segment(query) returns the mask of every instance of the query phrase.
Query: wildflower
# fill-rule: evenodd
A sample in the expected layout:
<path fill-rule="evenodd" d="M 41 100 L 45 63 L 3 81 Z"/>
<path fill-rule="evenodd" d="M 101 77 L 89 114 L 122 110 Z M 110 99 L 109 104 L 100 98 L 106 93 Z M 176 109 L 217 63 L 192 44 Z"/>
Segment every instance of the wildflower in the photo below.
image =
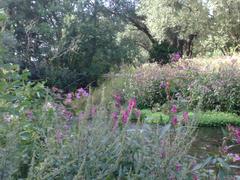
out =
<path fill-rule="evenodd" d="M 66 104 L 71 104 L 73 96 L 72 93 L 68 93 L 66 98 L 64 102 Z"/>
<path fill-rule="evenodd" d="M 160 88 L 163 89 L 166 87 L 166 84 L 163 80 L 160 84 Z"/>
<path fill-rule="evenodd" d="M 222 149 L 223 153 L 227 153 L 229 148 L 226 146 L 225 145 Z"/>
<path fill-rule="evenodd" d="M 57 87 L 53 86 L 52 89 L 53 92 L 55 93 L 59 91 L 59 89 Z"/>
<path fill-rule="evenodd" d="M 237 143 L 240 144 L 240 128 L 235 128 L 234 134 L 236 139 Z"/>
<path fill-rule="evenodd" d="M 129 116 L 129 112 L 127 111 L 123 111 L 122 116 L 122 120 L 123 124 L 126 124 L 128 122 Z"/>
<path fill-rule="evenodd" d="M 189 120 L 189 116 L 188 112 L 183 112 L 183 117 L 184 123 L 187 123 Z"/>
<path fill-rule="evenodd" d="M 66 120 L 70 120 L 73 116 L 73 113 L 69 111 L 68 112 L 65 108 L 63 111 L 63 116 Z"/>
<path fill-rule="evenodd" d="M 175 114 L 172 118 L 171 122 L 173 126 L 176 126 L 178 122 L 177 116 Z"/>
<path fill-rule="evenodd" d="M 119 95 L 114 95 L 115 105 L 116 108 L 120 108 L 121 104 L 121 96 Z"/>
<path fill-rule="evenodd" d="M 198 176 L 195 174 L 193 174 L 193 180 L 199 180 Z"/>
<path fill-rule="evenodd" d="M 177 113 L 177 106 L 176 105 L 172 105 L 171 112 L 173 113 Z"/>
<path fill-rule="evenodd" d="M 89 93 L 85 90 L 82 88 L 81 88 L 77 90 L 76 94 L 76 98 L 79 99 L 82 97 L 80 96 L 87 97 L 89 96 Z"/>
<path fill-rule="evenodd" d="M 231 160 L 232 158 L 233 163 L 234 162 L 240 161 L 240 156 L 237 154 L 230 153 L 227 155 Z"/>
<path fill-rule="evenodd" d="M 137 99 L 133 98 L 129 100 L 128 106 L 128 110 L 130 110 L 130 111 L 134 108 L 136 108 L 136 100 Z"/>
<path fill-rule="evenodd" d="M 176 166 L 176 171 L 179 172 L 181 171 L 182 165 L 179 163 L 177 163 Z"/>
<path fill-rule="evenodd" d="M 55 133 L 56 140 L 58 144 L 62 143 L 63 137 L 63 132 L 62 134 L 61 130 L 57 129 L 59 130 L 56 130 L 56 135 Z"/>
<path fill-rule="evenodd" d="M 174 53 L 173 53 L 171 57 L 171 60 L 174 62 L 180 61 L 179 60 L 181 57 L 180 53 L 178 52 Z"/>

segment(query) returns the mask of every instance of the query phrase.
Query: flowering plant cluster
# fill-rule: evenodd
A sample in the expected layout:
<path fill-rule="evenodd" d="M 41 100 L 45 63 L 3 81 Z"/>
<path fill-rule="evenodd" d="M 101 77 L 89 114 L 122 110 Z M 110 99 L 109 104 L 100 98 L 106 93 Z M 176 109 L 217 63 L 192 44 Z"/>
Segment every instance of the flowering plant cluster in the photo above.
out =
<path fill-rule="evenodd" d="M 181 118 L 177 115 L 178 109 L 177 111 L 177 107 L 176 105 L 172 105 L 171 109 L 170 111 L 172 115 L 171 119 L 171 123 L 174 127 L 178 125 L 180 123 L 186 125 L 189 121 L 189 116 L 188 112 L 184 111 L 182 114 L 182 118 L 180 119 Z"/>
<path fill-rule="evenodd" d="M 112 114 L 112 116 L 114 124 L 113 129 L 115 129 L 117 128 L 119 124 L 124 125 L 126 125 L 129 121 L 131 117 L 132 114 L 134 113 L 138 121 L 140 120 L 141 112 L 138 108 L 137 110 L 137 102 L 135 98 L 131 98 L 128 102 L 128 105 L 126 109 L 122 106 L 121 101 L 122 103 L 122 99 L 121 95 L 117 94 L 119 95 L 114 95 L 115 105 L 115 110 Z"/>

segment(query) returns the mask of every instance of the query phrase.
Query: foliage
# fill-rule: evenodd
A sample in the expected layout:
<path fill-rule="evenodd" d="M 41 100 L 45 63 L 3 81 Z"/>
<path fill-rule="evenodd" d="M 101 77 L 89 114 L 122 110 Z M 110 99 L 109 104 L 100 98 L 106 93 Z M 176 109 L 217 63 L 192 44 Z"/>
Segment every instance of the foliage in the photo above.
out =
<path fill-rule="evenodd" d="M 54 92 L 51 97 L 49 90 L 44 88 L 40 83 L 35 84 L 27 81 L 29 73 L 25 71 L 21 76 L 17 72 L 19 67 L 12 65 L 5 65 L 1 70 L 1 81 L 0 106 L 1 110 L 0 143 L 0 159 L 1 179 L 17 178 L 26 178 L 41 177 L 42 179 L 57 178 L 75 179 L 110 178 L 162 178 L 175 177 L 181 179 L 187 176 L 191 177 L 193 173 L 190 166 L 191 160 L 185 155 L 190 147 L 195 130 L 195 121 L 189 121 L 187 126 L 177 125 L 168 125 L 156 128 L 151 126 L 140 124 L 132 125 L 121 116 L 118 119 L 118 125 L 115 129 L 115 124 L 111 117 L 111 112 L 116 110 L 110 108 L 110 115 L 104 104 L 104 94 L 100 105 L 93 110 L 92 97 L 86 90 L 81 89 L 66 95 L 60 90 L 56 88 L 51 89 Z M 130 99 L 128 106 L 129 114 L 136 106 L 136 100 Z M 125 106 L 116 106 L 123 110 Z"/>
<path fill-rule="evenodd" d="M 135 96 L 138 100 L 138 105 L 140 109 L 158 107 L 164 109 L 164 105 L 167 101 L 166 86 L 169 85 L 169 93 L 174 100 L 183 98 L 188 101 L 188 108 L 192 109 L 199 108 L 204 111 L 213 110 L 239 114 L 239 84 L 238 82 L 240 78 L 239 70 L 239 57 L 237 54 L 236 56 L 205 59 L 183 59 L 168 65 L 150 64 L 145 64 L 138 67 L 123 67 L 119 74 L 116 75 L 110 74 L 110 79 L 107 84 L 102 85 L 112 90 L 112 92 L 118 92 L 128 99 Z"/>
<path fill-rule="evenodd" d="M 122 38 L 118 38 L 118 34 L 124 31 L 124 26 L 118 16 L 109 16 L 109 13 L 105 11 L 105 3 L 100 0 L 96 0 L 93 2 L 83 0 L 81 1 L 61 1 L 57 0 L 47 1 L 18 0 L 20 1 L 7 0 L 4 4 L 3 8 L 8 16 L 7 24 L 5 29 L 13 32 L 16 40 L 14 51 L 17 60 L 14 62 L 19 64 L 21 69 L 29 68 L 32 79 L 42 79 L 47 81 L 47 85 L 51 86 L 56 85 L 66 90 L 77 88 L 76 84 L 86 86 L 92 82 L 95 86 L 97 81 L 101 76 L 109 71 L 111 67 L 123 63 L 129 63 L 138 58 L 138 48 L 134 48 L 131 41 Z M 71 86 L 67 86 L 63 80 L 62 71 L 66 73 Z"/>
<path fill-rule="evenodd" d="M 198 124 L 199 126 L 210 127 L 218 127 L 225 126 L 229 124 L 236 125 L 240 125 L 240 118 L 238 115 L 230 113 L 218 112 L 212 111 L 208 111 L 206 112 L 201 112 L 195 113 L 189 112 L 189 117 L 192 118 L 195 116 L 198 120 Z M 151 110 L 147 109 L 141 111 L 142 113 L 142 117 L 145 123 L 154 123 L 165 124 L 169 122 L 170 121 L 169 116 L 162 112 L 152 112 Z M 179 116 L 182 116 L 182 114 L 179 114 Z"/>

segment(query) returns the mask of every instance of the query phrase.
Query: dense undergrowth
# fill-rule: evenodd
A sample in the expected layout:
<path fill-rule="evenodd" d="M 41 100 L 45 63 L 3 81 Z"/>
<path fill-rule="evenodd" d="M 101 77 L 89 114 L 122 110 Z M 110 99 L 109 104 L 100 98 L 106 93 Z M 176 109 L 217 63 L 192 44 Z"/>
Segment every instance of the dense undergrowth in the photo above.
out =
<path fill-rule="evenodd" d="M 145 64 L 138 67 L 123 67 L 121 72 L 117 75 L 113 74 L 109 74 L 110 80 L 103 85 L 110 94 L 116 92 L 123 95 L 127 99 L 130 97 L 136 97 L 138 100 L 138 106 L 142 109 L 146 108 L 164 112 L 167 99 L 166 87 L 174 100 L 184 99 L 185 100 L 189 110 L 198 109 L 204 111 L 214 111 L 227 112 L 236 114 L 240 114 L 240 84 L 238 83 L 240 79 L 240 58 L 238 54 L 234 56 L 228 56 L 216 58 L 183 59 L 177 62 L 162 66 L 157 64 Z"/>

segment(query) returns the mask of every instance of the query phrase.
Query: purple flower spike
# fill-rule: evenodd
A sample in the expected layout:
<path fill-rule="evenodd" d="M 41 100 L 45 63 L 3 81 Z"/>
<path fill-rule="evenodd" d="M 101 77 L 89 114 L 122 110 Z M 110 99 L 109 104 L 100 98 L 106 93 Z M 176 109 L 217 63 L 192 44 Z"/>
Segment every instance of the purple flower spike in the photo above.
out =
<path fill-rule="evenodd" d="M 125 125 L 128 121 L 129 116 L 129 112 L 127 111 L 123 111 L 122 118 L 123 125 L 124 123 Z"/>
<path fill-rule="evenodd" d="M 171 112 L 173 113 L 177 113 L 177 106 L 176 105 L 172 105 Z"/>
<path fill-rule="evenodd" d="M 176 166 L 176 171 L 179 172 L 181 171 L 182 165 L 179 163 L 177 163 Z"/>
<path fill-rule="evenodd" d="M 178 122 L 177 116 L 175 114 L 172 118 L 171 122 L 173 126 L 176 126 Z"/>

